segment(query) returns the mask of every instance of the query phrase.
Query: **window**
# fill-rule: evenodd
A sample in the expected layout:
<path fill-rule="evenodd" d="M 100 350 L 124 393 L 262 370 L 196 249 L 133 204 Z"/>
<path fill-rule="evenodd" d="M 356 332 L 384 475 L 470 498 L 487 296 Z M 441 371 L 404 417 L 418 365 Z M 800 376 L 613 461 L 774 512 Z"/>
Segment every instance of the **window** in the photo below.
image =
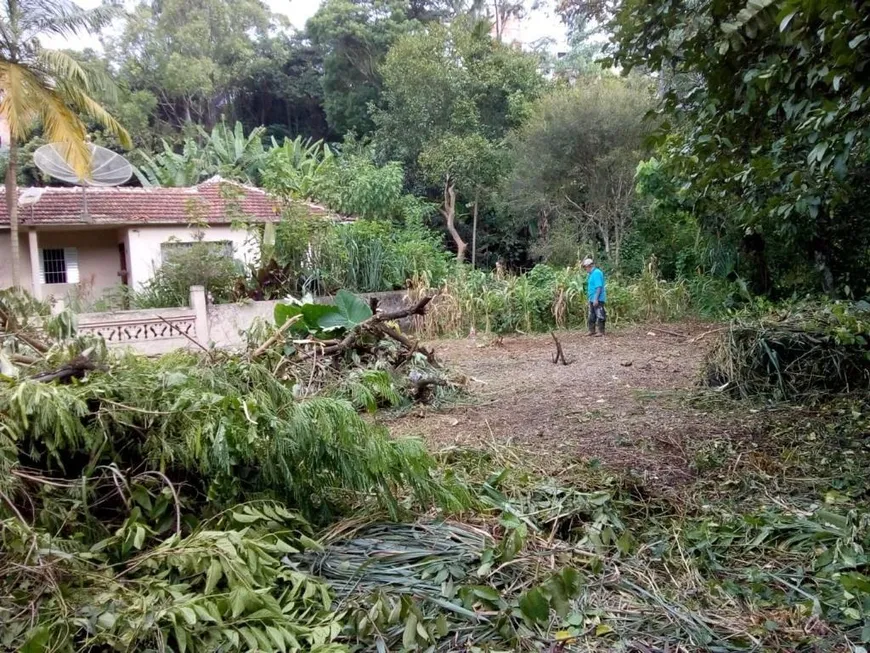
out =
<path fill-rule="evenodd" d="M 52 248 L 40 250 L 39 266 L 40 282 L 46 284 L 73 284 L 79 282 L 77 248 Z"/>
<path fill-rule="evenodd" d="M 234 249 L 232 241 L 193 241 L 189 242 L 169 241 L 161 244 L 161 254 L 162 262 L 166 262 L 169 256 L 173 253 L 183 251 L 189 249 L 195 245 L 200 243 L 207 246 L 218 254 L 232 259 L 234 255 Z"/>

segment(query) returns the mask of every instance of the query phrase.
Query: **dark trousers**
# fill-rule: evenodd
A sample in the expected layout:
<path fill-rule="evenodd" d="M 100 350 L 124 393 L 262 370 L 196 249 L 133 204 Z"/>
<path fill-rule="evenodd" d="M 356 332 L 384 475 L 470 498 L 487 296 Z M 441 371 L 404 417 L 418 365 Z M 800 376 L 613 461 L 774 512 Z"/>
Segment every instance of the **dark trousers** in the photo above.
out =
<path fill-rule="evenodd" d="M 595 307 L 592 302 L 589 302 L 588 322 L 587 323 L 590 334 L 596 332 L 596 325 L 601 334 L 605 334 L 606 313 L 605 304 L 600 301 L 598 307 Z"/>

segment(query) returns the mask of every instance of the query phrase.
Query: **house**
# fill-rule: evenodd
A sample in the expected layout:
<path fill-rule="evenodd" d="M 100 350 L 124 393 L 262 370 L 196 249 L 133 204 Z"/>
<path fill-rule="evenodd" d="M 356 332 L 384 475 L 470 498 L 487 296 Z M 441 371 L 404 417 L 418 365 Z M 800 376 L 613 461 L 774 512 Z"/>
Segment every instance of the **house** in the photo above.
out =
<path fill-rule="evenodd" d="M 256 247 L 243 223 L 277 221 L 281 213 L 278 201 L 260 189 L 214 177 L 196 186 L 183 188 L 146 188 L 130 187 L 102 188 L 54 187 L 21 189 L 19 196 L 20 283 L 37 298 L 62 297 L 74 293 L 96 297 L 120 283 L 138 289 L 153 276 L 168 251 L 200 240 L 217 243 L 236 259 L 251 263 L 257 255 Z M 4 190 L 0 190 L 0 288 L 12 284 L 9 221 Z M 327 209 L 314 204 L 300 203 L 309 215 L 327 215 Z"/>

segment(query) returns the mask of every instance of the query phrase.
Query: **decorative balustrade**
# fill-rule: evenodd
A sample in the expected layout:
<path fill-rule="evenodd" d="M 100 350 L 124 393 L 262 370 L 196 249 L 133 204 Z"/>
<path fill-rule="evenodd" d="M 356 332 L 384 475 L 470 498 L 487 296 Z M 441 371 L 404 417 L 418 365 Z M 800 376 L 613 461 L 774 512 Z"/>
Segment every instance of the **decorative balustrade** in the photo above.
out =
<path fill-rule="evenodd" d="M 134 317 L 127 319 L 91 322 L 79 325 L 78 329 L 79 333 L 88 333 L 100 336 L 108 343 L 131 343 L 183 337 L 196 340 L 196 315 L 192 313 L 188 315 L 169 318 L 155 317 Z"/>

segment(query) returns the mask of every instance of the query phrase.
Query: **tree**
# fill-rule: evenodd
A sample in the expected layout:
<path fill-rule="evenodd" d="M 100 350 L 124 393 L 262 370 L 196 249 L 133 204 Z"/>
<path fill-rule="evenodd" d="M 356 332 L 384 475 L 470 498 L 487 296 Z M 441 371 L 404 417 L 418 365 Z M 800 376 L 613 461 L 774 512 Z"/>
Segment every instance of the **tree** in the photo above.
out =
<path fill-rule="evenodd" d="M 380 67 L 392 44 L 419 23 L 409 17 L 410 5 L 407 0 L 326 0 L 306 25 L 306 32 L 312 43 L 321 53 L 323 60 L 322 86 L 325 112 L 331 129 L 341 136 L 351 132 L 361 137 L 372 131 L 373 126 L 369 113 L 371 106 L 380 106 L 382 84 Z"/>
<path fill-rule="evenodd" d="M 390 51 L 382 69 L 384 82 L 384 107 L 372 113 L 377 129 L 374 140 L 384 158 L 402 161 L 410 172 L 412 181 L 423 187 L 434 186 L 442 196 L 442 214 L 456 246 L 458 258 L 463 259 L 467 245 L 458 228 L 456 208 L 461 196 L 477 215 L 482 190 L 490 180 L 499 177 L 493 167 L 501 159 L 495 155 L 505 134 L 524 120 L 531 102 L 544 86 L 537 68 L 537 58 L 502 44 L 489 36 L 488 23 L 467 18 L 456 19 L 450 26 L 432 25 L 401 38 Z"/>
<path fill-rule="evenodd" d="M 123 31 L 118 37 L 104 39 L 110 61 L 133 90 L 148 91 L 158 100 L 157 118 L 175 127 L 197 122 L 209 130 L 224 117 L 235 118 L 234 111 L 248 75 L 262 65 L 269 52 L 257 48 L 257 43 L 267 39 L 270 28 L 284 24 L 269 12 L 262 0 L 167 0 L 148 2 L 143 0 L 127 16 Z"/>
<path fill-rule="evenodd" d="M 550 231 L 555 226 L 555 233 L 577 234 L 584 242 L 597 241 L 618 266 L 621 246 L 631 224 L 635 169 L 642 156 L 644 137 L 651 128 L 643 119 L 652 104 L 652 95 L 647 83 L 642 80 L 627 81 L 607 75 L 599 80 L 589 80 L 574 88 L 556 90 L 538 102 L 529 121 L 511 136 L 512 175 L 508 184 L 508 192 L 521 219 L 525 221 L 532 220 L 545 241 Z"/>
<path fill-rule="evenodd" d="M 626 70 L 642 66 L 661 74 L 671 68 L 695 80 L 689 93 L 668 92 L 663 110 L 673 118 L 675 133 L 665 142 L 663 163 L 683 187 L 708 231 L 739 234 L 747 257 L 756 262 L 756 278 L 770 278 L 764 268 L 771 265 L 774 280 L 789 277 L 825 290 L 858 290 L 870 283 L 867 270 L 870 228 L 859 206 L 870 167 L 870 84 L 866 63 L 870 57 L 870 5 L 859 0 L 726 0 L 707 4 L 684 0 L 666 3 L 626 2 L 617 5 L 610 27 L 614 35 L 614 61 Z M 852 251 L 866 252 L 856 258 Z"/>
<path fill-rule="evenodd" d="M 320 50 L 298 35 L 290 36 L 279 34 L 255 42 L 256 59 L 242 82 L 242 87 L 235 109 L 236 116 L 247 126 L 264 125 L 271 136 L 281 139 L 285 136 L 324 139 L 333 136 L 327 122 L 323 104 L 323 57 Z"/>
<path fill-rule="evenodd" d="M 82 30 L 98 30 L 112 18 L 112 11 L 102 8 L 85 11 L 69 0 L 55 0 L 50 3 L 39 0 L 5 0 L 0 7 L 0 111 L 8 122 L 10 131 L 8 163 L 6 173 L 6 198 L 10 224 L 13 286 L 20 286 L 18 219 L 17 159 L 19 144 L 26 140 L 36 123 L 40 123 L 46 140 L 64 144 L 66 157 L 70 164 L 84 180 L 88 177 L 90 155 L 86 143 L 86 125 L 81 116 L 85 116 L 103 126 L 127 147 L 131 145 L 129 134 L 92 96 L 93 91 L 108 84 L 106 79 L 89 71 L 68 54 L 42 47 L 39 36 L 50 35 L 65 37 Z"/>
<path fill-rule="evenodd" d="M 477 255 L 477 227 L 481 197 L 488 189 L 496 186 L 499 173 L 503 169 L 502 154 L 498 145 L 476 132 L 466 136 L 445 135 L 442 139 L 432 140 L 420 155 L 420 163 L 431 183 L 443 183 L 443 204 L 441 209 L 448 231 L 456 244 L 458 262 L 464 261 L 467 245 L 456 226 L 456 207 L 457 191 L 472 199 L 472 241 L 471 264 L 475 267 Z"/>

